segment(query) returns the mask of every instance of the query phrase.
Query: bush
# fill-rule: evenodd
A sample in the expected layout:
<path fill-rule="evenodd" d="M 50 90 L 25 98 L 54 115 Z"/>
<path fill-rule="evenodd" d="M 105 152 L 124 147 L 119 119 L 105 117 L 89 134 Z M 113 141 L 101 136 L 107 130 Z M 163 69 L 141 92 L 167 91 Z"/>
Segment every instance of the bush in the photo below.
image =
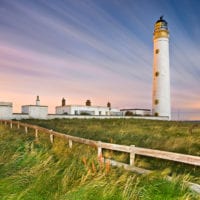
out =
<path fill-rule="evenodd" d="M 125 114 L 125 116 L 133 116 L 133 112 L 129 111 L 126 111 Z"/>
<path fill-rule="evenodd" d="M 92 115 L 90 113 L 86 112 L 81 112 L 80 115 Z"/>

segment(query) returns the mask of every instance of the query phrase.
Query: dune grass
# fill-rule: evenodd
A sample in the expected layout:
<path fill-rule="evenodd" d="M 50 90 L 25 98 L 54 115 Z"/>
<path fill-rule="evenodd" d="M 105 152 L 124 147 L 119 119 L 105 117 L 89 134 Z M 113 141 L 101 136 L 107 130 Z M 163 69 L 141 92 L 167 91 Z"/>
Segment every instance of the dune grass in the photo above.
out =
<path fill-rule="evenodd" d="M 135 145 L 141 147 L 163 150 L 167 151 L 200 156 L 200 123 L 194 122 L 159 121 L 138 119 L 54 119 L 52 120 L 25 120 L 25 122 L 35 124 L 64 133 L 71 135 L 105 142 L 129 145 Z M 152 170 L 163 170 L 167 169 L 169 175 L 177 174 L 180 175 L 190 174 L 192 181 L 200 184 L 200 168 L 194 166 L 158 159 L 151 158 L 140 156 L 136 156 L 135 164 L 139 167 Z M 128 163 L 129 161 L 129 155 L 124 153 L 116 153 L 112 151 L 104 151 L 104 155 L 105 157 Z"/>
<path fill-rule="evenodd" d="M 134 144 L 137 146 L 150 148 L 176 152 L 190 154 L 200 156 L 200 123 L 188 122 L 159 121 L 138 119 L 55 119 L 51 120 L 25 120 L 25 122 L 41 125 L 41 126 L 72 135 L 107 142 L 130 145 Z"/>
<path fill-rule="evenodd" d="M 182 177 L 174 177 L 172 181 L 167 181 L 164 177 L 165 173 L 159 172 L 146 176 L 139 175 L 129 172 L 127 172 L 120 168 L 112 168 L 108 165 L 104 165 L 103 163 L 99 163 L 96 157 L 96 150 L 85 145 L 75 144 L 71 150 L 66 143 L 59 139 L 56 139 L 54 145 L 50 144 L 48 136 L 40 133 L 39 140 L 36 141 L 32 132 L 25 134 L 23 130 L 14 129 L 10 130 L 0 125 L 0 150 L 1 154 L 0 159 L 0 199 L 3 200 L 112 200 L 164 200 L 197 200 L 199 196 L 190 191 L 183 182 L 184 177 L 188 179 L 188 176 Z"/>

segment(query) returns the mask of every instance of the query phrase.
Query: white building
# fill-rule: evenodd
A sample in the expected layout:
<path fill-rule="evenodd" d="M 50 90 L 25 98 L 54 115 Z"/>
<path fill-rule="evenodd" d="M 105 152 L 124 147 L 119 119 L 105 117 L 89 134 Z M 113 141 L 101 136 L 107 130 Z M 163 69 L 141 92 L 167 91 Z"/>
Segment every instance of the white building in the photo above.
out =
<path fill-rule="evenodd" d="M 65 99 L 62 99 L 62 105 L 56 107 L 56 114 L 76 115 L 92 115 L 99 116 L 104 115 L 108 116 L 113 115 L 121 115 L 121 114 L 120 110 L 115 108 L 111 108 L 111 106 L 109 102 L 108 101 L 107 107 L 99 106 L 92 106 L 90 100 L 88 100 L 86 101 L 86 105 L 65 105 Z"/>
<path fill-rule="evenodd" d="M 168 117 L 169 121 L 171 119 L 171 115 L 170 84 L 170 80 L 169 59 L 169 34 L 167 22 L 162 18 L 164 17 L 160 17 L 160 18 L 155 24 L 154 31 L 154 35 L 153 39 L 154 43 L 154 51 L 153 56 L 154 54 L 153 69 L 153 81 L 152 102 L 152 114 L 156 116 L 161 116 Z"/>
<path fill-rule="evenodd" d="M 7 120 L 12 119 L 13 106 L 11 102 L 0 102 L 0 119 L 4 119 Z"/>
<path fill-rule="evenodd" d="M 133 116 L 131 115 L 136 116 L 150 116 L 151 114 L 151 110 L 149 109 L 121 109 L 120 111 L 122 112 L 123 116 Z"/>
<path fill-rule="evenodd" d="M 43 119 L 47 119 L 48 111 L 48 106 L 41 106 L 40 103 L 39 96 L 37 96 L 36 103 L 36 105 L 26 105 L 22 106 L 22 114 L 28 114 L 29 118 Z"/>

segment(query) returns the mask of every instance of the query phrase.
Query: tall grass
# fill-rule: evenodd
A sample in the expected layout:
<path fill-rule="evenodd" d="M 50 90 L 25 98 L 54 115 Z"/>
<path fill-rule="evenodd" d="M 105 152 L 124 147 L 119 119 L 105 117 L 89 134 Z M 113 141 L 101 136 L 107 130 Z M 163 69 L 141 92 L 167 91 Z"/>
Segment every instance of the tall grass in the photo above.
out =
<path fill-rule="evenodd" d="M 129 145 L 135 145 L 141 147 L 156 149 L 200 156 L 200 123 L 192 122 L 159 121 L 138 119 L 55 119 L 51 120 L 26 120 L 26 122 L 35 124 L 64 133 L 71 135 L 105 142 Z M 157 159 L 140 156 L 136 156 L 136 160 L 135 162 L 136 166 L 152 170 L 163 170 L 167 168 L 170 175 L 176 174 L 183 175 L 189 173 L 193 181 L 200 184 L 200 168 L 195 166 Z M 128 163 L 129 159 L 129 154 L 117 153 L 117 154 L 112 151 L 104 151 L 104 156 Z"/>
<path fill-rule="evenodd" d="M 55 119 L 51 120 L 26 120 L 26 122 L 36 124 L 62 132 L 72 135 L 91 139 L 98 140 L 120 144 L 130 145 L 134 144 L 138 146 L 157 149 L 164 150 L 168 150 L 181 153 L 185 153 L 200 156 L 200 123 L 188 122 L 159 121 L 138 119 Z"/>
<path fill-rule="evenodd" d="M 1 154 L 0 159 L 0 199 L 3 200 L 112 200 L 156 200 L 160 199 L 173 200 L 197 200 L 198 196 L 190 191 L 184 184 L 181 177 L 174 177 L 172 181 L 167 181 L 162 173 L 153 174 L 146 176 L 142 176 L 125 171 L 120 168 L 112 168 L 97 161 L 96 154 L 96 150 L 85 145 L 75 144 L 71 150 L 66 143 L 59 139 L 56 139 L 54 145 L 50 144 L 49 139 L 45 134 L 40 134 L 39 140 L 35 140 L 32 133 L 25 134 L 23 130 L 8 130 L 0 125 L 0 150 Z"/>

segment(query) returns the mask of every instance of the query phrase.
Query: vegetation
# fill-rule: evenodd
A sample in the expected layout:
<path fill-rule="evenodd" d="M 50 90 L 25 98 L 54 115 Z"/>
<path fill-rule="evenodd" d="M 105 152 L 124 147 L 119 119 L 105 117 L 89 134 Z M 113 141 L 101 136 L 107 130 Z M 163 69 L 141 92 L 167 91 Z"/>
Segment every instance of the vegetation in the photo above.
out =
<path fill-rule="evenodd" d="M 87 112 L 81 112 L 80 115 L 91 115 L 91 113 Z"/>
<path fill-rule="evenodd" d="M 133 116 L 133 112 L 129 111 L 126 111 L 125 114 L 125 116 Z"/>
<path fill-rule="evenodd" d="M 99 141 L 119 144 L 132 145 L 136 146 L 181 153 L 200 156 L 200 124 L 193 122 L 184 122 L 158 121 L 138 119 L 64 119 L 55 119 L 51 120 L 27 120 L 24 122 L 35 124 L 64 133 L 71 135 Z M 169 175 L 178 174 L 190 174 L 190 175 L 194 182 L 200 183 L 200 168 L 189 165 L 158 159 L 149 158 L 140 156 L 136 156 L 136 166 L 143 168 L 154 170 L 163 170 L 168 168 L 169 172 Z M 129 159 L 128 154 L 121 154 L 123 153 L 116 154 L 111 151 L 105 151 L 104 156 L 128 163 Z"/>
<path fill-rule="evenodd" d="M 96 159 L 96 150 L 85 145 L 75 144 L 71 150 L 66 143 L 59 139 L 56 139 L 53 145 L 50 144 L 48 135 L 40 133 L 39 140 L 35 140 L 33 132 L 25 134 L 24 130 L 10 129 L 0 126 L 0 150 L 1 154 L 0 159 L 0 199 L 3 200 L 76 200 L 147 200 L 195 200 L 199 199 L 197 195 L 188 190 L 183 180 L 188 180 L 189 176 L 173 177 L 172 181 L 168 181 L 164 178 L 166 171 L 155 173 L 147 176 L 143 176 L 127 172 L 119 168 L 111 168 L 109 164 L 103 164 Z"/>
<path fill-rule="evenodd" d="M 75 136 L 96 140 L 100 140 L 106 142 L 129 145 L 134 145 L 149 148 L 169 151 L 182 153 L 200 156 L 200 123 L 190 122 L 178 122 L 149 120 L 135 119 L 73 119 L 64 119 L 42 120 L 35 120 L 24 120 L 24 122 L 34 124 L 51 129 L 64 133 Z"/>

